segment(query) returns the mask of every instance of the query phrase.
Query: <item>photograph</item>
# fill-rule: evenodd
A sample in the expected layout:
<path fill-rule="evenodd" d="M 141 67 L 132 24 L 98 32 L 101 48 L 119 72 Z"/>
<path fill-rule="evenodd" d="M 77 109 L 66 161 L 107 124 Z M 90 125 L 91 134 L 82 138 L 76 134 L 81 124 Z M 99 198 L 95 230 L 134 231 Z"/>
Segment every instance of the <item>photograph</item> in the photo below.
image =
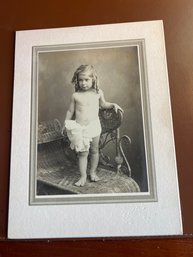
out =
<path fill-rule="evenodd" d="M 31 141 L 30 204 L 51 204 L 106 202 L 156 201 L 156 189 L 154 169 L 148 97 L 148 85 L 146 73 L 145 50 L 145 40 L 124 40 L 117 41 L 83 44 L 44 46 L 33 46 L 32 71 Z"/>
<path fill-rule="evenodd" d="M 145 21 L 147 22 L 124 23 L 36 30 L 17 31 L 15 45 L 14 85 L 13 102 L 9 205 L 8 230 L 8 238 L 81 238 L 168 235 L 183 234 L 182 224 L 171 110 L 163 25 L 163 21 Z"/>

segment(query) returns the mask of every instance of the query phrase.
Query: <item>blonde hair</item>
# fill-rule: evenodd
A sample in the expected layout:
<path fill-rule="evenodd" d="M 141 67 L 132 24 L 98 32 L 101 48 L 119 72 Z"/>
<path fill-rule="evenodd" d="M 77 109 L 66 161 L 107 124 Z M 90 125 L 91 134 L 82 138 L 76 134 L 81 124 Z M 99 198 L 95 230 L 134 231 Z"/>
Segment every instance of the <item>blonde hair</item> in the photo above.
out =
<path fill-rule="evenodd" d="M 96 72 L 93 66 L 91 65 L 82 65 L 77 68 L 77 69 L 74 73 L 72 80 L 72 82 L 75 86 L 75 90 L 76 92 L 80 90 L 79 81 L 78 83 L 78 78 L 79 74 L 83 73 L 88 72 L 92 75 L 89 76 L 93 79 L 93 83 L 92 87 L 96 90 L 97 94 L 99 92 L 98 79 Z"/>

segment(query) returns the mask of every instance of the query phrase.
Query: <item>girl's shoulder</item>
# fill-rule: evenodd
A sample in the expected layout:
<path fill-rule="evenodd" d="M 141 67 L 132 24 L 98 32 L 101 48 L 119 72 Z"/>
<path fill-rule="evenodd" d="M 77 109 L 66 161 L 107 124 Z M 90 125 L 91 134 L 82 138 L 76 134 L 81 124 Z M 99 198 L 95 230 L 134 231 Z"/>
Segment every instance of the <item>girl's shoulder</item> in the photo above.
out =
<path fill-rule="evenodd" d="M 99 96 L 103 96 L 104 94 L 102 90 L 100 88 L 98 92 L 99 94 Z"/>
<path fill-rule="evenodd" d="M 73 98 L 77 97 L 80 93 L 78 92 L 74 92 L 72 95 Z"/>
<path fill-rule="evenodd" d="M 81 97 L 82 93 L 77 91 L 78 92 L 74 92 L 72 95 L 73 100 L 78 101 Z"/>
<path fill-rule="evenodd" d="M 71 96 L 71 100 L 76 100 L 78 96 L 77 93 L 78 92 L 74 92 Z"/>

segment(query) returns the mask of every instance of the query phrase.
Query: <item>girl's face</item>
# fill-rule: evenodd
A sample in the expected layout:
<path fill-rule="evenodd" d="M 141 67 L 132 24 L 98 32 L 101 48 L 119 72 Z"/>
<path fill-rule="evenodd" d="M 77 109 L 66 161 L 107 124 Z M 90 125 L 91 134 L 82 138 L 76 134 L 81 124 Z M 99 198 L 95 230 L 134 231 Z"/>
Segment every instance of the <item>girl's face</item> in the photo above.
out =
<path fill-rule="evenodd" d="M 84 72 L 86 73 L 80 73 L 78 76 L 78 83 L 81 90 L 86 91 L 92 88 L 93 82 L 93 80 L 90 73 L 88 72 Z"/>

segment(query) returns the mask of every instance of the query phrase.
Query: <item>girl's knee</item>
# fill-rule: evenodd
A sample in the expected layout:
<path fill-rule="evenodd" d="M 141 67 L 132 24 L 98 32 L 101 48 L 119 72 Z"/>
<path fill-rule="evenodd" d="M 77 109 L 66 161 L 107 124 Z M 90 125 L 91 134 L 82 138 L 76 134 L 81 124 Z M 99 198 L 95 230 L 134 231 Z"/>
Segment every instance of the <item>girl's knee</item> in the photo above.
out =
<path fill-rule="evenodd" d="M 97 146 L 93 146 L 93 148 L 92 146 L 90 150 L 91 154 L 98 154 L 99 150 L 99 147 Z"/>
<path fill-rule="evenodd" d="M 83 151 L 85 152 L 79 152 L 78 155 L 80 157 L 87 157 L 88 155 L 88 151 Z"/>

